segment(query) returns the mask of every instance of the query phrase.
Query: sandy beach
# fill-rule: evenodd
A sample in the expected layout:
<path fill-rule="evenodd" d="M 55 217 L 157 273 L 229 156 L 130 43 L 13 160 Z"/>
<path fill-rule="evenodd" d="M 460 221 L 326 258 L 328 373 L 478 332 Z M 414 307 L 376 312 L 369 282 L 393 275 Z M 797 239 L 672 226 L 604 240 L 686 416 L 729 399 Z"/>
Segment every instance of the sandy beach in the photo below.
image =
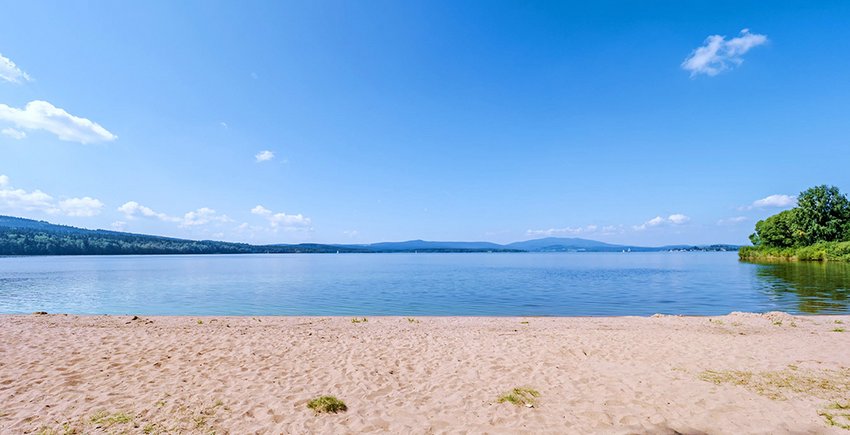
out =
<path fill-rule="evenodd" d="M 850 400 L 850 316 L 793 317 L 782 313 L 757 314 L 735 313 L 722 317 L 498 318 L 373 317 L 359 324 L 346 317 L 157 317 L 44 315 L 0 316 L 0 433 L 235 433 L 713 433 L 846 433 Z M 349 411 L 337 414 L 317 414 L 305 406 L 310 399 L 327 393 L 345 401 Z M 540 393 L 532 407 L 499 402 L 498 397 L 515 387 L 529 387 Z"/>

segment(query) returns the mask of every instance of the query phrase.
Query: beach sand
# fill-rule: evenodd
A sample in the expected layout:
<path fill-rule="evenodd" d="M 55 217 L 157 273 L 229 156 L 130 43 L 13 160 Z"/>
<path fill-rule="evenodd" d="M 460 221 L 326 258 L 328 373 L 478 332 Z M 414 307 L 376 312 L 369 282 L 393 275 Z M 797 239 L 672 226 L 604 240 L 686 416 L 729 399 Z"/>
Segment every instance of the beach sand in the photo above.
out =
<path fill-rule="evenodd" d="M 351 317 L 154 317 L 46 315 L 0 316 L 0 433 L 287 433 L 731 433 L 850 433 L 837 425 L 850 424 L 837 405 L 850 403 L 850 316 L 793 317 L 782 313 L 756 314 L 735 313 L 721 317 L 507 318 L 370 317 L 366 323 L 352 323 Z M 305 405 L 312 397 L 331 394 L 347 403 L 348 412 L 317 415 Z M 533 407 L 498 402 L 499 396 L 515 387 L 530 387 L 541 393 Z"/>

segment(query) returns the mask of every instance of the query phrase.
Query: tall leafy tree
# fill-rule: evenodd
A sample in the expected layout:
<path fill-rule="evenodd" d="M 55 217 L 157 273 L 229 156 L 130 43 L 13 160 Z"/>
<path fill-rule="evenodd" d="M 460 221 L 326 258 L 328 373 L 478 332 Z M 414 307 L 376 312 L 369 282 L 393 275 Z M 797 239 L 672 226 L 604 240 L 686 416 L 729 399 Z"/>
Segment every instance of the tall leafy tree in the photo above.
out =
<path fill-rule="evenodd" d="M 809 245 L 821 241 L 839 241 L 846 240 L 850 232 L 850 200 L 834 186 L 821 185 L 805 190 L 799 195 L 794 220 L 800 233 L 802 244 Z"/>
<path fill-rule="evenodd" d="M 772 216 L 758 222 L 755 227 L 756 232 L 751 235 L 750 239 L 753 245 L 757 246 L 761 245 L 773 247 L 791 247 L 801 244 L 802 240 L 802 233 L 797 227 L 797 209 L 790 209 Z"/>

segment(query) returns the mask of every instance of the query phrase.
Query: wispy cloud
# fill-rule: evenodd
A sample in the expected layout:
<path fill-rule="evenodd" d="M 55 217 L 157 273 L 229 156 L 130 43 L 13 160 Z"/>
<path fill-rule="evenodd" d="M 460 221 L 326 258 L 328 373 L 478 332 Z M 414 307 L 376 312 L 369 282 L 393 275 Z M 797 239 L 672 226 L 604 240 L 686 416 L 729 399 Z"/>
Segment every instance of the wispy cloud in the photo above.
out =
<path fill-rule="evenodd" d="M 274 159 L 275 155 L 273 151 L 267 150 L 263 150 L 255 155 L 255 158 L 256 162 L 265 162 Z"/>
<path fill-rule="evenodd" d="M 192 227 L 204 225 L 212 223 L 226 223 L 233 221 L 226 215 L 220 214 L 213 209 L 207 207 L 203 207 L 193 211 L 186 212 L 182 217 L 170 215 L 166 213 L 156 211 L 135 201 L 128 201 L 116 210 L 125 215 L 126 220 L 133 220 L 141 217 L 155 219 L 166 222 L 178 223 L 180 227 Z"/>
<path fill-rule="evenodd" d="M 31 191 L 18 188 L 12 188 L 9 176 L 0 175 L 0 210 L 11 212 L 38 212 L 50 214 L 61 214 L 73 217 L 89 217 L 99 214 L 104 205 L 101 201 L 90 197 L 74 198 L 69 198 L 58 201 L 52 196 L 38 189 Z"/>
<path fill-rule="evenodd" d="M 681 67 L 690 72 L 692 78 L 700 74 L 713 76 L 740 65 L 743 61 L 742 56 L 751 49 L 769 42 L 766 35 L 750 33 L 749 29 L 743 29 L 738 37 L 732 38 L 727 40 L 725 36 L 717 35 L 711 35 L 705 41 L 704 45 L 697 48 L 682 62 Z"/>
<path fill-rule="evenodd" d="M 570 235 L 575 236 L 584 234 L 595 233 L 599 228 L 597 225 L 591 224 L 580 227 L 568 227 L 560 228 L 540 229 L 536 230 L 530 229 L 526 231 L 526 235 L 538 237 L 543 236 L 548 237 Z"/>
<path fill-rule="evenodd" d="M 632 226 L 634 230 L 640 231 L 647 230 L 645 229 L 667 225 L 681 225 L 688 222 L 690 218 L 683 214 L 675 213 L 677 214 L 672 214 L 667 217 L 657 216 L 639 225 Z"/>
<path fill-rule="evenodd" d="M 204 207 L 196 210 L 185 213 L 182 219 L 181 226 L 187 227 L 190 226 L 194 226 L 205 225 L 211 223 L 222 223 L 233 222 L 227 215 L 217 213 L 214 209 Z"/>
<path fill-rule="evenodd" d="M 60 201 L 59 206 L 60 210 L 66 215 L 76 217 L 90 217 L 99 214 L 104 205 L 100 200 L 89 197 L 85 197 L 81 198 L 72 198 Z"/>
<path fill-rule="evenodd" d="M 180 219 L 169 215 L 165 213 L 157 212 L 150 208 L 142 205 L 135 201 L 129 201 L 117 208 L 117 211 L 124 214 L 126 219 L 133 220 L 140 217 L 153 218 L 163 221 L 170 222 L 179 222 Z"/>
<path fill-rule="evenodd" d="M 291 215 L 281 212 L 275 213 L 261 205 L 258 205 L 252 209 L 250 213 L 264 217 L 268 222 L 273 231 L 282 228 L 289 231 L 294 230 L 301 230 L 310 229 L 311 219 L 300 214 Z"/>
<path fill-rule="evenodd" d="M 782 207 L 786 207 L 796 205 L 797 200 L 795 196 L 788 195 L 782 194 L 773 194 L 761 199 L 754 201 L 751 206 L 753 208 Z"/>
<path fill-rule="evenodd" d="M 10 122 L 18 128 L 30 130 L 44 130 L 54 134 L 61 140 L 77 142 L 85 144 L 90 143 L 116 140 L 117 136 L 91 120 L 72 115 L 63 109 L 56 107 L 47 101 L 31 101 L 22 109 L 15 108 L 4 104 L 0 104 L 0 121 Z"/>
<path fill-rule="evenodd" d="M 5 128 L 1 130 L 0 129 L 0 133 L 6 136 L 10 137 L 14 139 L 19 140 L 26 138 L 26 133 L 22 131 L 14 129 L 15 128 Z"/>
<path fill-rule="evenodd" d="M 13 83 L 20 83 L 32 80 L 30 76 L 19 68 L 12 60 L 0 54 L 0 79 Z"/>
<path fill-rule="evenodd" d="M 745 216 L 734 216 L 736 217 L 731 217 L 718 220 L 717 225 L 723 226 L 727 226 L 739 224 L 749 220 L 749 218 Z"/>

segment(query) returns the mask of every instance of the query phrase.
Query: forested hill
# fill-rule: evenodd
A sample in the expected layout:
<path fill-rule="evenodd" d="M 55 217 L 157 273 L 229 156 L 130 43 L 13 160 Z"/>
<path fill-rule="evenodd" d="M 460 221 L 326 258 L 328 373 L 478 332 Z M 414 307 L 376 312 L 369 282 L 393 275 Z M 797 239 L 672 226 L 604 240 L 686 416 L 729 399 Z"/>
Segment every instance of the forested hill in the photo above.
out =
<path fill-rule="evenodd" d="M 292 253 L 365 252 L 359 248 L 314 244 L 261 246 L 246 244 L 204 240 L 198 241 L 113 231 L 84 229 L 68 226 L 51 224 L 46 222 L 7 216 L 0 216 L 0 255 L 120 255 L 143 254 L 231 254 L 254 253 Z"/>
<path fill-rule="evenodd" d="M 487 242 L 440 242 L 416 240 L 404 242 L 389 242 L 364 245 L 342 245 L 306 243 L 298 244 L 257 245 L 205 240 L 199 241 L 105 230 L 92 230 L 15 217 L 0 215 L 0 255 L 128 255 L 151 254 L 238 254 L 261 253 L 401 253 L 406 252 L 433 253 L 456 252 L 460 253 L 481 252 L 647 252 L 670 251 L 718 251 L 737 250 L 737 246 L 726 245 L 645 247 L 613 245 L 590 240 L 565 238 L 546 238 L 504 245 Z"/>

